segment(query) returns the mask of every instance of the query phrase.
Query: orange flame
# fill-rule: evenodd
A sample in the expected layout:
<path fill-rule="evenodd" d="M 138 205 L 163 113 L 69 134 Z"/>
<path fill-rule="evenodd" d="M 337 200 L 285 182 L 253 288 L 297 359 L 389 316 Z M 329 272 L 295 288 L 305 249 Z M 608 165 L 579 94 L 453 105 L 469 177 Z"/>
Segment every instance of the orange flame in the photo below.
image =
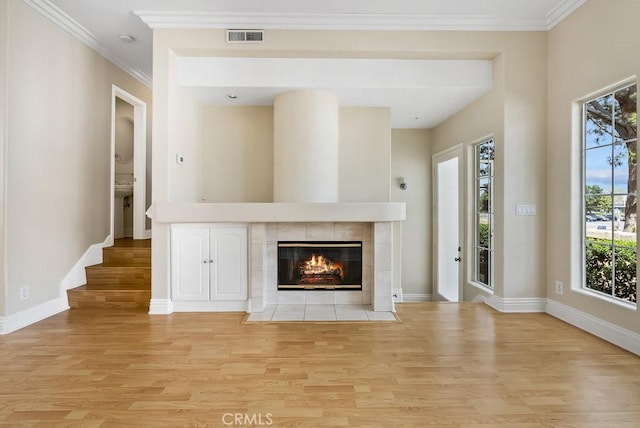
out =
<path fill-rule="evenodd" d="M 338 262 L 334 262 L 326 258 L 322 255 L 318 255 L 312 254 L 312 257 L 308 260 L 302 262 L 301 267 L 305 274 L 309 275 L 316 274 L 329 274 L 338 272 L 341 279 L 344 277 L 342 264 Z"/>

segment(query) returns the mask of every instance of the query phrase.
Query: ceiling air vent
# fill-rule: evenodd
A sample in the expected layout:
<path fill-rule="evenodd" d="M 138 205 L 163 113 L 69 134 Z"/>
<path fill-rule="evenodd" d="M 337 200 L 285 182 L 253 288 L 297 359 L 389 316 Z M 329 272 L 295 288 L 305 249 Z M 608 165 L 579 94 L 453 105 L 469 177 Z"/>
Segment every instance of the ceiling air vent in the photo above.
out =
<path fill-rule="evenodd" d="M 264 39 L 264 30 L 227 30 L 227 43 L 263 43 Z"/>

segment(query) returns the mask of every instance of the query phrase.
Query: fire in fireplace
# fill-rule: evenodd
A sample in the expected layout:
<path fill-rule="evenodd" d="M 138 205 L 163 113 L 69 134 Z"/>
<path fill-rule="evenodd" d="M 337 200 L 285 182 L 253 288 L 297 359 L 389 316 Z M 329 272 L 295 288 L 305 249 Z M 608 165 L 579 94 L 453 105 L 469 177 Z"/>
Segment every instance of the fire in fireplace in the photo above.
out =
<path fill-rule="evenodd" d="M 362 290 L 362 242 L 357 241 L 351 242 L 287 242 L 280 241 L 278 245 L 278 289 L 285 290 L 299 289 L 306 290 L 324 289 L 337 290 L 343 289 Z"/>

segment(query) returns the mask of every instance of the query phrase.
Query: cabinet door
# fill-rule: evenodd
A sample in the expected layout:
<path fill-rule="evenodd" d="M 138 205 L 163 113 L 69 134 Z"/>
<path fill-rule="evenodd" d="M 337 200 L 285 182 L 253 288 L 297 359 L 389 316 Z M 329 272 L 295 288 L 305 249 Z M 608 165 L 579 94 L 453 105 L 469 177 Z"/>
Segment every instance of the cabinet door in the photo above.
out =
<path fill-rule="evenodd" d="M 209 228 L 194 228 L 192 229 L 176 229 L 172 231 L 171 254 L 172 299 L 182 301 L 205 301 L 209 300 L 210 265 L 209 260 Z"/>
<path fill-rule="evenodd" d="M 217 301 L 234 300 L 247 300 L 247 228 L 211 228 L 210 233 L 210 261 L 211 277 L 210 292 L 211 300 Z"/>

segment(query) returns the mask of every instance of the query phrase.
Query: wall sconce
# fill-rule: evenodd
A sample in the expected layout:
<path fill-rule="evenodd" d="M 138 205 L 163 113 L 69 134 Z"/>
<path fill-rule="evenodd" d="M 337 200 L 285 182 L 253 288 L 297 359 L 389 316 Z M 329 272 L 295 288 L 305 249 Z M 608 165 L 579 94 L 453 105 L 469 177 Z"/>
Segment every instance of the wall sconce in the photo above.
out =
<path fill-rule="evenodd" d="M 399 180 L 399 186 L 401 190 L 406 190 L 407 188 L 406 178 L 404 177 L 399 177 L 398 182 Z"/>

